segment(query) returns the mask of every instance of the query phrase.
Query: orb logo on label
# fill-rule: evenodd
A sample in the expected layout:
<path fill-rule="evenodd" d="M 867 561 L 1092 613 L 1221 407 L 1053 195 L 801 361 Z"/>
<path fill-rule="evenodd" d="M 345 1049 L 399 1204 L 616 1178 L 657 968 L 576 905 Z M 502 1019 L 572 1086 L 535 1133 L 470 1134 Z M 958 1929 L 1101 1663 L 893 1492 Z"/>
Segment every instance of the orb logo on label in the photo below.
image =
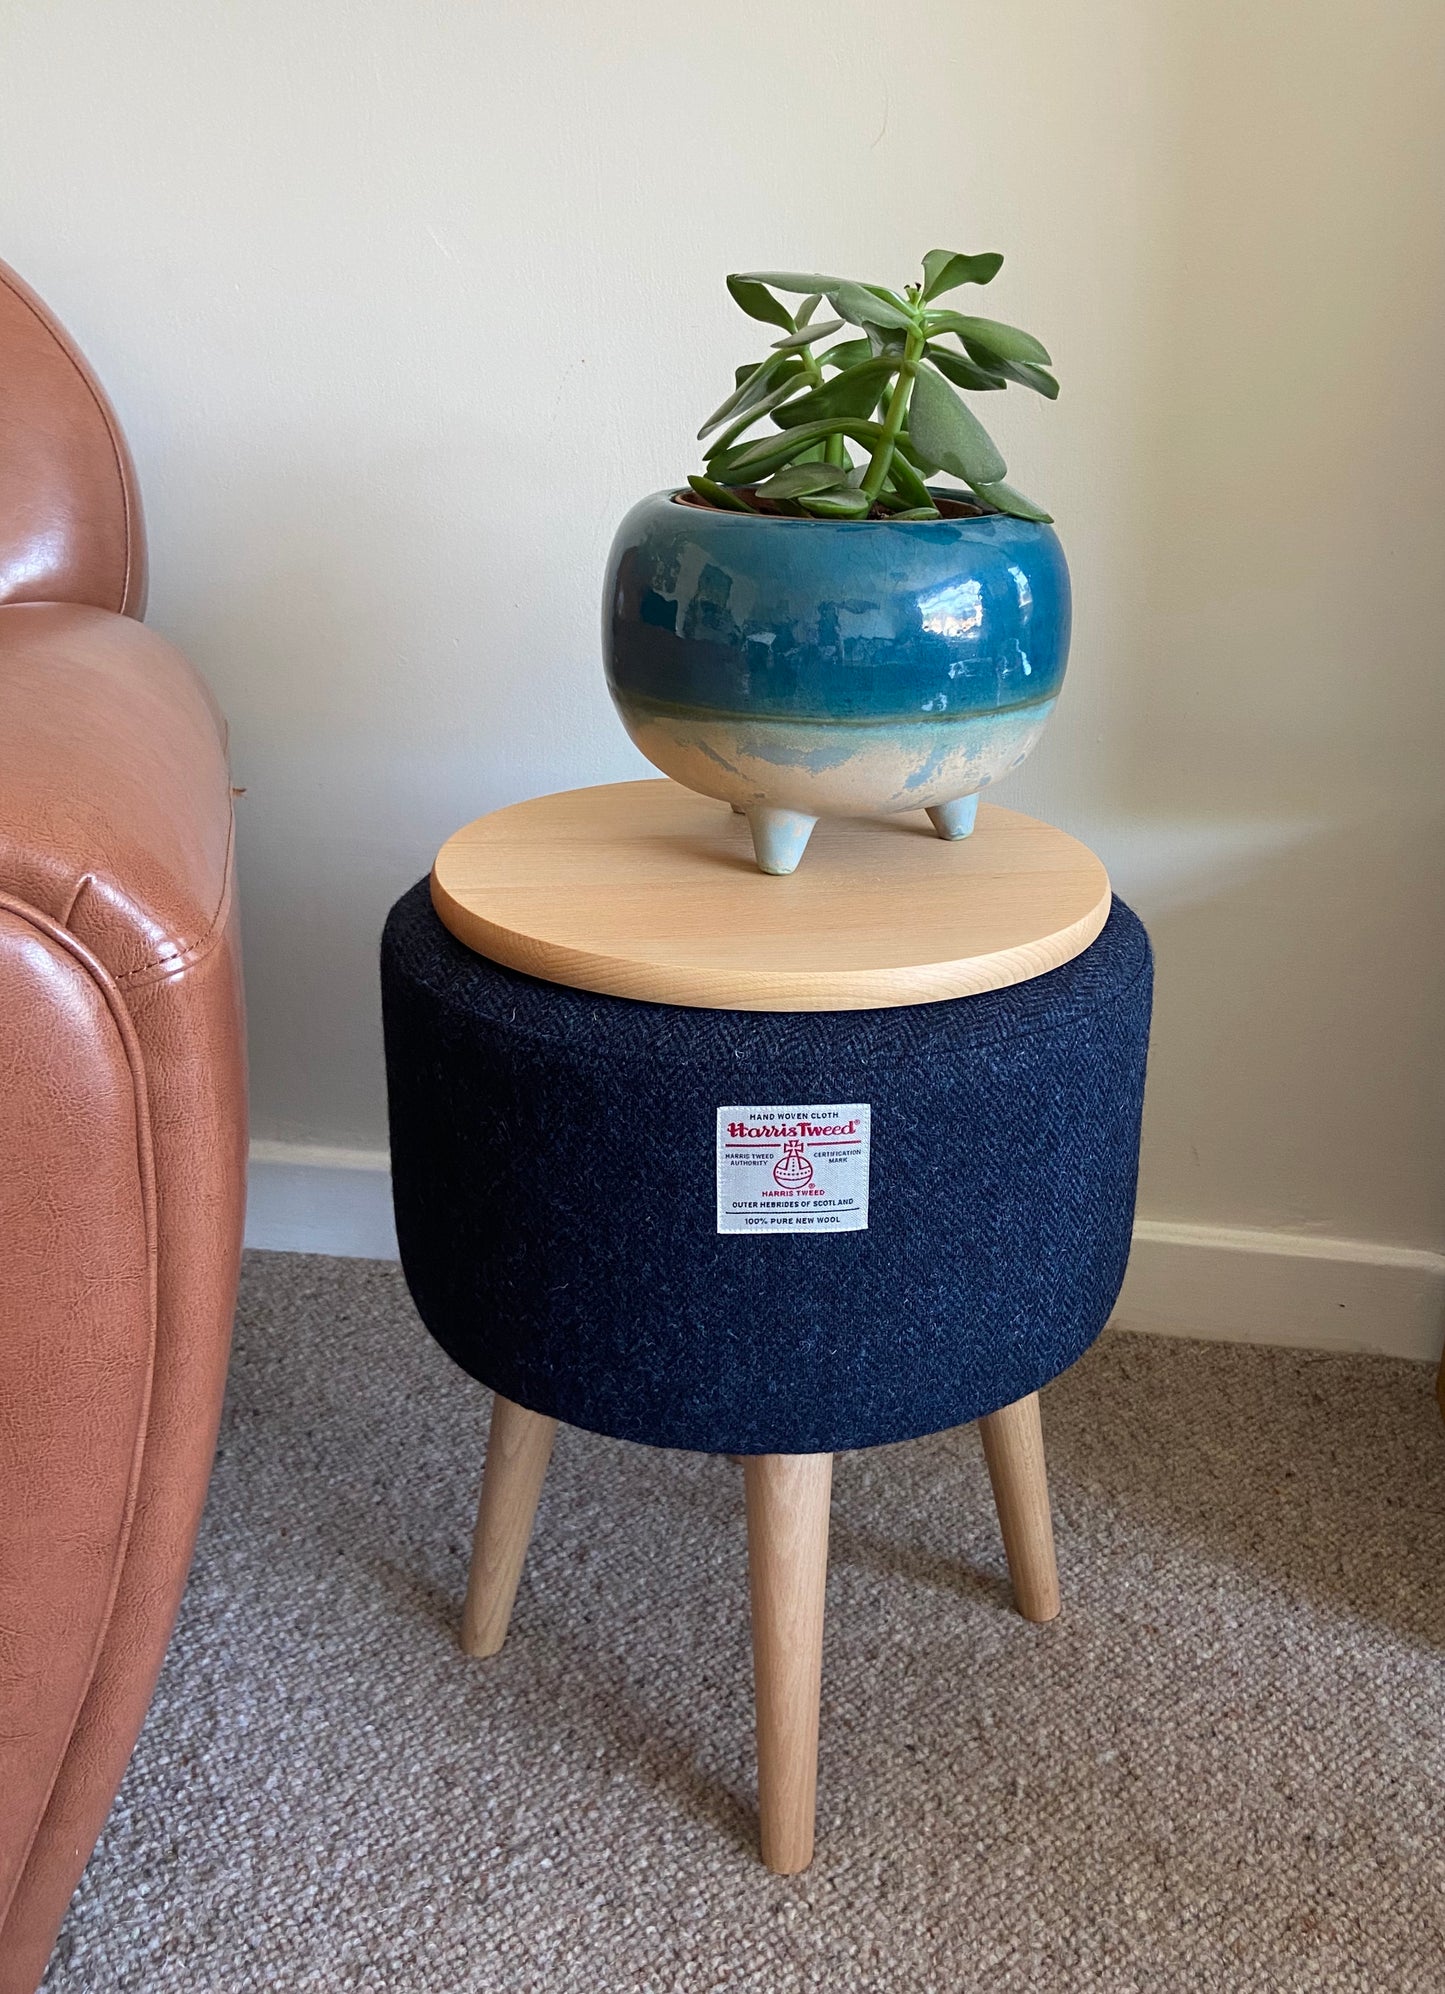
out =
<path fill-rule="evenodd" d="M 802 1140 L 793 1139 L 785 1142 L 783 1156 L 775 1165 L 772 1173 L 775 1181 L 779 1186 L 789 1190 L 800 1190 L 811 1186 L 814 1174 L 812 1165 L 803 1154 Z"/>

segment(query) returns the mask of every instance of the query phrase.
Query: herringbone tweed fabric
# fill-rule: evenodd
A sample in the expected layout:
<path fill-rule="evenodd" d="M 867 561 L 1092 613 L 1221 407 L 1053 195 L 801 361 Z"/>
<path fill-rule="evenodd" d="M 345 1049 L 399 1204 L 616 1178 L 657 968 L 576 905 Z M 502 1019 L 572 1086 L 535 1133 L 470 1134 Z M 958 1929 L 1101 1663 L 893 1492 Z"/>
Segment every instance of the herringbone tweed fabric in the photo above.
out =
<path fill-rule="evenodd" d="M 1102 1329 L 1119 1291 L 1131 1235 L 1152 979 L 1149 946 L 1139 920 L 1117 900 L 1102 935 L 1071 963 L 1018 985 L 950 1002 L 840 1013 L 740 1013 L 636 1002 L 541 982 L 485 960 L 455 940 L 435 915 L 423 881 L 392 909 L 381 950 L 394 1186 L 401 1255 L 419 1311 L 440 1342 L 473 1377 L 529 1408 L 617 1438 L 728 1453 L 838 1451 L 944 1430 L 1023 1397 L 1071 1364 Z M 715 1200 L 717 1112 L 721 1106 L 869 1103 L 873 1123 L 869 1227 L 830 1235 L 719 1236 Z"/>
<path fill-rule="evenodd" d="M 46 1994 L 333 1994 L 792 1994 L 1435 1994 L 1445 1983 L 1445 1445 L 1425 1365 L 1107 1336 L 1043 1396 L 1066 1608 L 1050 1628 L 1029 1627 L 1013 1613 L 977 1435 L 971 1429 L 839 1460 L 834 1500 L 816 1864 L 804 1877 L 772 1878 L 756 1862 L 742 1480 L 732 1462 L 560 1433 L 508 1647 L 491 1663 L 468 1663 L 455 1646 L 487 1400 L 426 1337 L 393 1266 L 277 1255 L 250 1257 L 219 1460 L 190 1590 L 152 1712 L 112 1819 L 71 1910 Z"/>

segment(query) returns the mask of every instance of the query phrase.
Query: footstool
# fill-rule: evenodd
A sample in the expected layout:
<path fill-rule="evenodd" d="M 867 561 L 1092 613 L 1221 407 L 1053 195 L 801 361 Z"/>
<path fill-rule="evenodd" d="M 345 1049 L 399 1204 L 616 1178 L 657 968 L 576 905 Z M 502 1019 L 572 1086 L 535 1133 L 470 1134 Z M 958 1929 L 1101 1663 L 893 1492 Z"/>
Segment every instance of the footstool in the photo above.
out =
<path fill-rule="evenodd" d="M 979 1421 L 1018 1607 L 1032 1621 L 1052 1619 L 1059 1603 L 1037 1395 L 1101 1332 L 1120 1288 L 1130 1243 L 1152 978 L 1149 945 L 1138 919 L 1096 879 L 1078 890 L 1095 910 L 1066 941 L 1009 928 L 1003 900 L 986 949 L 913 947 L 914 962 L 888 962 L 863 938 L 872 901 L 905 928 L 922 892 L 954 896 L 942 917 L 966 942 L 971 912 L 1008 874 L 1004 854 L 1047 826 L 985 807 L 973 853 L 905 827 L 821 828 L 798 875 L 765 879 L 746 860 L 746 825 L 670 784 L 643 783 L 664 831 L 631 862 L 644 882 L 625 947 L 600 944 L 627 860 L 602 837 L 540 844 L 529 866 L 488 845 L 473 893 L 439 870 L 396 903 L 384 930 L 382 972 L 395 1208 L 404 1272 L 424 1324 L 457 1363 L 496 1394 L 461 1638 L 470 1654 L 494 1654 L 504 1640 L 557 1421 L 633 1442 L 743 1456 L 753 1618 L 762 1856 L 777 1871 L 801 1870 L 811 1858 L 831 1456 Z M 714 891 L 784 937 L 758 951 L 742 916 L 688 957 L 667 934 L 685 919 L 689 883 L 695 924 Z M 516 913 L 551 862 L 578 905 L 529 923 Z M 886 971 L 923 986 L 972 990 L 926 1002 L 889 1000 Z M 838 896 L 817 951 L 806 948 L 810 907 Z M 673 1002 L 613 993 L 629 983 L 674 991 Z M 807 983 L 820 956 L 838 978 Z"/>

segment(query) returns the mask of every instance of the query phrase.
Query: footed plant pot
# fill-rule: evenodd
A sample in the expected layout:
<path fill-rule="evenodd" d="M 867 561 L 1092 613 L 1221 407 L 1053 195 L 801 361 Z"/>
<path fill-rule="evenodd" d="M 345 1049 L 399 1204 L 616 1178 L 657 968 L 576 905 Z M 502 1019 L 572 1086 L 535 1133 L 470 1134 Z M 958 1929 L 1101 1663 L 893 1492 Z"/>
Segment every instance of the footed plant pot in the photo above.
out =
<path fill-rule="evenodd" d="M 602 629 L 609 689 L 630 737 L 651 763 L 686 787 L 729 803 L 749 817 L 759 867 L 777 875 L 795 870 L 817 817 L 927 811 L 940 836 L 956 839 L 972 831 L 978 794 L 1020 765 L 1042 733 L 1064 677 L 1070 628 L 1070 588 L 1062 549 L 1052 527 L 997 514 L 924 520 L 830 521 L 711 510 L 664 491 L 642 500 L 622 521 L 609 559 Z"/>

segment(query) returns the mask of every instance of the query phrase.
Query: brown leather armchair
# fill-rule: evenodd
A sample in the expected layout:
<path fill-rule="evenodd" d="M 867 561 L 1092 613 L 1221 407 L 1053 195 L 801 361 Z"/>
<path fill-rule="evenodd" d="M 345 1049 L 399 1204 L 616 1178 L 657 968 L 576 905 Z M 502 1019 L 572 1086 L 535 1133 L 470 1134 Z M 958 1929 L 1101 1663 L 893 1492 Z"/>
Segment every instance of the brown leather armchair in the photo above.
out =
<path fill-rule="evenodd" d="M 245 1131 L 243 1025 L 232 889 L 231 797 L 222 723 L 186 658 L 143 625 L 146 556 L 138 494 L 124 438 L 99 387 L 60 327 L 13 273 L 0 264 L 0 1994 L 32 1994 L 139 1733 L 180 1601 L 212 1462 L 236 1290 L 244 1194 Z"/>

